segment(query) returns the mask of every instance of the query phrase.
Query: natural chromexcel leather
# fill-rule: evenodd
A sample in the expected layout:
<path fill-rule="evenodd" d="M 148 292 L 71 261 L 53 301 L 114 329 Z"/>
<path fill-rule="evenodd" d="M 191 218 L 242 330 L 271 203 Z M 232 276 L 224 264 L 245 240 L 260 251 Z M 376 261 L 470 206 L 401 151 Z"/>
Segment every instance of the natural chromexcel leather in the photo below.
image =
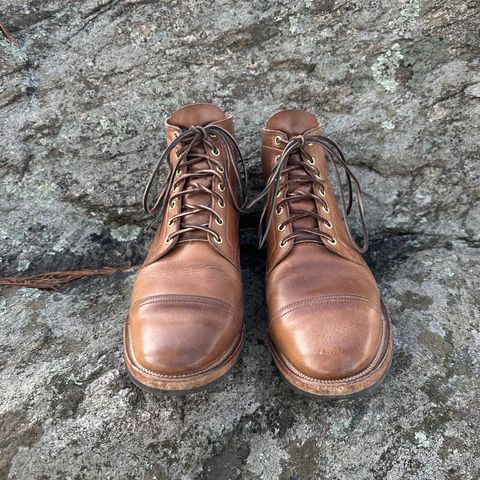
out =
<path fill-rule="evenodd" d="M 321 135 L 320 126 L 314 116 L 302 110 L 287 110 L 278 113 L 269 119 L 263 132 L 262 163 L 265 181 L 269 181 L 279 161 L 285 160 L 278 183 L 271 182 L 271 189 L 262 193 L 266 200 L 264 219 L 272 219 L 266 233 L 267 249 L 267 268 L 266 291 L 270 335 L 275 362 L 287 380 L 304 392 L 324 396 L 347 396 L 370 387 L 382 377 L 388 368 L 391 356 L 390 320 L 385 316 L 376 282 L 360 253 L 362 249 L 351 241 L 342 212 L 338 205 L 329 177 L 326 147 L 320 144 L 306 143 L 309 137 L 313 138 Z M 286 158 L 282 154 L 287 145 L 293 146 L 293 153 Z M 303 147 L 296 149 L 292 141 Z M 297 201 L 291 201 L 293 195 Z"/>
<path fill-rule="evenodd" d="M 209 104 L 198 104 L 184 107 L 173 114 L 166 122 L 167 144 L 186 138 L 188 142 L 181 142 L 171 150 L 169 160 L 171 185 L 160 196 L 165 202 L 164 206 L 149 207 L 150 198 L 144 199 L 148 209 L 160 213 L 160 224 L 144 264 L 138 273 L 132 292 L 131 305 L 125 329 L 125 358 L 130 374 L 139 385 L 155 390 L 187 390 L 199 388 L 217 379 L 229 370 L 240 353 L 243 335 L 243 306 L 238 227 L 240 197 L 237 166 L 228 161 L 228 153 L 237 151 L 223 131 L 227 132 L 234 138 L 233 120 L 217 107 Z"/>

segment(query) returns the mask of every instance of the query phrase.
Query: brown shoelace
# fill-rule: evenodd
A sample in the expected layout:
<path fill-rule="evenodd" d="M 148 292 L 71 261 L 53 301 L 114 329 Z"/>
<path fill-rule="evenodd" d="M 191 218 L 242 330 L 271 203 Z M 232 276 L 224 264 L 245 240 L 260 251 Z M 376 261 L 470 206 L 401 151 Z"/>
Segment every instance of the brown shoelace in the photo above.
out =
<path fill-rule="evenodd" d="M 218 234 L 209 227 L 209 222 L 195 223 L 195 216 L 204 212 L 213 215 L 219 224 L 223 221 L 211 206 L 213 201 L 217 201 L 220 205 L 224 205 L 225 198 L 213 189 L 213 183 L 217 178 L 220 190 L 230 194 L 236 209 L 240 212 L 244 210 L 247 200 L 247 172 L 245 164 L 235 139 L 230 133 L 221 127 L 214 125 L 208 125 L 204 127 L 194 126 L 184 130 L 174 139 L 163 153 L 154 169 L 145 189 L 143 200 L 143 205 L 146 212 L 157 217 L 157 221 L 163 219 L 167 205 L 172 205 L 183 197 L 182 211 L 171 218 L 171 222 L 180 221 L 180 228 L 168 237 L 166 241 L 171 241 L 174 237 L 196 231 L 204 232 L 218 240 Z M 170 170 L 165 186 L 151 205 L 149 201 L 153 185 L 163 162 L 167 161 L 171 152 L 177 145 L 181 145 L 177 155 L 178 160 L 174 168 Z M 227 153 L 225 166 L 215 158 L 220 152 L 211 140 L 218 137 L 225 147 Z M 186 198 L 196 194 L 206 194 L 211 200 L 201 203 L 189 203 Z M 236 185 L 232 185 L 229 178 L 233 171 Z M 239 172 L 237 158 L 242 167 L 243 179 Z M 212 153 L 214 157 L 209 156 L 208 151 Z M 236 189 L 240 190 L 237 195 Z"/>
<path fill-rule="evenodd" d="M 341 200 L 340 205 L 345 221 L 347 234 L 353 246 L 358 252 L 363 253 L 368 249 L 368 235 L 365 219 L 360 184 L 348 166 L 343 152 L 338 144 L 329 138 L 322 136 L 307 136 L 297 135 L 287 141 L 277 137 L 285 146 L 281 154 L 277 159 L 264 189 L 252 202 L 249 207 L 266 198 L 259 225 L 259 247 L 263 247 L 272 224 L 274 212 L 280 213 L 287 203 L 290 216 L 278 227 L 283 230 L 287 224 L 291 224 L 303 218 L 312 217 L 328 226 L 330 222 L 319 214 L 313 209 L 295 209 L 294 204 L 299 201 L 312 200 L 320 202 L 328 212 L 328 206 L 324 197 L 316 195 L 313 188 L 308 191 L 303 191 L 297 188 L 289 189 L 294 184 L 319 184 L 324 195 L 325 189 L 324 180 L 315 166 L 312 157 L 304 148 L 305 144 L 319 144 L 324 148 L 326 160 L 332 164 L 339 187 Z M 292 232 L 283 239 L 284 243 L 293 240 L 321 242 L 321 238 L 325 238 L 331 242 L 335 242 L 332 236 L 322 231 L 318 228 L 303 228 L 293 228 Z M 347 217 L 351 210 L 353 202 L 353 193 L 352 182 L 355 187 L 357 198 L 358 211 L 363 232 L 363 242 L 361 246 L 357 244 L 352 235 L 347 221 Z M 345 174 L 348 193 L 348 203 L 343 191 L 339 165 L 343 170 Z M 281 193 L 285 188 L 285 196 L 281 200 L 277 200 Z M 292 158 L 293 154 L 299 154 L 300 160 Z M 300 168 L 304 175 L 296 175 Z M 293 172 L 296 176 L 289 177 Z M 287 180 L 281 181 L 281 176 Z"/>
<path fill-rule="evenodd" d="M 161 221 L 167 204 L 190 194 L 203 193 L 220 202 L 225 202 L 223 197 L 212 189 L 214 179 L 218 179 L 225 193 L 230 193 L 235 206 L 239 211 L 243 210 L 247 201 L 247 173 L 244 161 L 234 138 L 229 132 L 219 126 L 208 125 L 204 127 L 195 126 L 184 130 L 163 152 L 150 177 L 143 196 L 143 205 L 146 212 L 156 216 L 155 222 Z M 10 277 L 0 278 L 0 285 L 4 285 L 49 290 L 56 290 L 76 279 L 93 276 L 106 276 L 135 269 L 140 266 L 127 266 L 79 270 L 73 271 L 51 272 L 25 277 Z M 219 219 L 214 210 L 207 204 L 190 204 L 185 201 L 181 212 L 174 217 L 181 222 L 181 228 L 169 237 L 177 236 L 194 231 L 200 231 L 212 235 L 218 240 L 218 234 L 204 223 L 195 223 L 195 214 L 206 212 Z M 165 186 L 152 205 L 149 203 L 152 187 L 159 173 L 161 165 L 168 159 L 171 152 L 178 144 L 182 144 L 178 154 L 178 163 L 170 170 Z M 227 154 L 225 165 L 207 155 L 205 149 L 210 149 L 215 156 L 220 153 L 211 139 L 218 137 L 225 147 Z M 236 187 L 231 184 L 230 175 L 232 171 L 240 192 L 236 193 Z M 201 162 L 208 162 L 208 168 L 194 168 Z M 237 157 L 243 171 L 243 181 L 237 166 Z M 180 185 L 190 184 L 183 190 L 175 190 Z M 198 183 L 203 179 L 203 184 Z"/>

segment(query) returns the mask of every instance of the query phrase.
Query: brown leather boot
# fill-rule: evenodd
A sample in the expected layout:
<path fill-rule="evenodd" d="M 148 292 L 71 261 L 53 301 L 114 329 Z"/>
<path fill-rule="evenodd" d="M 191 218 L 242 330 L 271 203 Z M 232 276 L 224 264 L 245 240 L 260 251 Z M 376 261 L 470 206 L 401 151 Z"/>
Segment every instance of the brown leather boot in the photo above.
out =
<path fill-rule="evenodd" d="M 160 223 L 146 260 L 138 274 L 133 289 L 130 309 L 124 332 L 124 356 L 128 371 L 134 383 L 153 392 L 182 392 L 199 389 L 221 378 L 232 368 L 240 353 L 243 340 L 243 304 L 239 252 L 238 218 L 245 194 L 246 176 L 242 182 L 237 163 L 237 156 L 244 168 L 235 140 L 232 118 L 212 104 L 188 105 L 174 113 L 166 122 L 168 146 L 156 166 L 145 191 L 144 206 L 147 212 L 156 214 Z M 165 188 L 152 202 L 151 189 L 163 160 L 168 160 L 170 169 Z"/>
<path fill-rule="evenodd" d="M 392 353 L 391 324 L 374 278 L 361 255 L 367 248 L 367 237 L 359 184 L 346 164 L 344 156 L 337 144 L 321 135 L 319 124 L 313 115 L 301 110 L 286 110 L 276 114 L 269 119 L 264 130 L 262 150 L 262 160 L 266 186 L 259 198 L 267 198 L 262 220 L 261 244 L 266 240 L 268 245 L 266 292 L 269 318 L 269 330 L 274 361 L 287 381 L 302 392 L 328 398 L 348 397 L 371 388 L 384 378 L 391 362 Z M 364 228 L 364 244 L 360 247 L 352 238 L 346 220 L 352 204 L 352 182 L 356 192 L 361 221 Z M 348 192 L 348 201 L 342 192 L 339 209 L 327 172 L 327 163 L 331 164 L 335 177 L 340 178 L 339 169 L 345 173 Z"/>

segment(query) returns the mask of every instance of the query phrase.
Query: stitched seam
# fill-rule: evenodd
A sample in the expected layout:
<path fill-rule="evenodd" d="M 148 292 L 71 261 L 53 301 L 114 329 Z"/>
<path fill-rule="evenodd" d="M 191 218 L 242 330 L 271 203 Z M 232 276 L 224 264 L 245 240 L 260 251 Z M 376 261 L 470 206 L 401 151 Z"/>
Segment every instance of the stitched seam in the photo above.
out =
<path fill-rule="evenodd" d="M 311 382 L 322 384 L 341 384 L 346 382 L 350 382 L 367 375 L 369 373 L 380 363 L 380 357 L 384 350 L 387 338 L 387 323 L 389 323 L 389 316 L 385 306 L 385 315 L 382 315 L 382 337 L 380 345 L 376 355 L 370 364 L 362 371 L 352 376 L 336 380 L 323 380 L 310 377 L 300 372 L 282 355 L 276 351 L 277 354 L 284 364 L 291 372 L 300 377 Z M 386 349 L 383 358 L 387 353 Z"/>
<path fill-rule="evenodd" d="M 134 366 L 143 372 L 155 377 L 159 378 L 168 379 L 172 379 L 193 378 L 207 372 L 215 368 L 225 361 L 236 349 L 239 344 L 238 338 L 233 345 L 216 361 L 210 365 L 202 369 L 192 373 L 188 374 L 171 375 L 161 374 L 154 372 L 143 367 L 140 363 L 136 357 L 133 349 L 133 345 L 130 328 L 128 328 L 128 324 L 127 322 L 129 344 L 128 349 L 132 358 Z M 239 336 L 241 340 L 243 334 L 243 330 Z"/>
<path fill-rule="evenodd" d="M 378 311 L 379 307 L 369 300 L 361 296 L 345 295 L 330 295 L 332 296 L 315 297 L 315 298 L 303 300 L 283 307 L 275 312 L 272 316 L 270 323 L 271 326 L 274 322 L 274 321 L 294 311 L 296 311 L 306 307 L 322 304 L 339 302 L 350 303 L 363 303 L 373 308 Z"/>
<path fill-rule="evenodd" d="M 132 311 L 144 305 L 156 303 L 175 304 L 179 303 L 194 304 L 201 304 L 215 307 L 221 309 L 229 310 L 233 313 L 237 313 L 235 308 L 229 304 L 220 300 L 214 298 L 208 297 L 185 295 L 156 295 L 144 298 L 143 298 L 136 301 L 131 307 Z"/>
<path fill-rule="evenodd" d="M 137 306 L 136 309 L 141 308 L 139 307 L 152 304 L 165 305 L 189 305 L 206 306 L 220 310 L 224 312 L 228 312 L 232 314 L 235 320 L 240 322 L 242 325 L 243 316 L 238 313 L 233 307 L 225 305 L 226 306 L 216 305 L 212 303 L 195 301 L 182 301 L 178 300 L 164 301 L 157 301 L 153 300 L 151 301 L 142 303 Z M 132 307 L 132 313 L 134 310 Z"/>
<path fill-rule="evenodd" d="M 357 299 L 362 301 L 369 302 L 373 307 L 378 309 L 378 306 L 368 299 L 364 297 L 357 295 L 325 295 L 327 296 L 314 297 L 314 298 L 302 300 L 288 305 L 276 311 L 274 315 L 275 316 L 283 311 L 295 306 L 312 302 L 318 302 L 323 300 L 336 299 L 350 299 L 355 300 Z"/>
<path fill-rule="evenodd" d="M 223 305 L 230 306 L 229 304 L 213 297 L 201 296 L 193 295 L 171 294 L 161 294 L 159 295 L 154 295 L 142 298 L 138 300 L 132 304 L 132 308 L 136 307 L 139 303 L 153 299 L 162 299 L 166 301 L 171 300 L 180 300 L 184 299 L 197 300 L 203 302 L 211 303 L 215 303 Z"/>
<path fill-rule="evenodd" d="M 134 303 L 131 308 L 131 313 L 143 306 L 152 304 L 167 305 L 199 305 L 206 306 L 231 313 L 234 317 L 235 321 L 239 322 L 240 326 L 243 326 L 243 314 L 241 314 L 229 304 L 220 300 L 208 297 L 192 296 L 184 295 L 186 296 L 175 295 L 167 296 L 170 297 L 179 297 L 178 299 L 166 298 L 162 294 L 141 299 Z M 188 302 L 185 298 L 192 298 Z"/>
<path fill-rule="evenodd" d="M 292 312 L 320 304 L 337 303 L 360 303 L 365 304 L 373 308 L 376 308 L 373 304 L 367 301 L 360 299 L 331 299 L 323 301 L 315 301 L 304 303 L 306 304 L 296 306 L 288 309 L 278 315 L 280 318 Z"/>
<path fill-rule="evenodd" d="M 136 310 L 142 306 L 153 304 L 176 304 L 187 305 L 191 304 L 196 305 L 205 305 L 214 308 L 222 310 L 228 310 L 237 313 L 232 309 L 228 308 L 224 306 L 217 305 L 206 302 L 192 301 L 171 300 L 167 301 L 159 300 L 153 300 L 147 301 L 142 303 L 135 307 Z"/>

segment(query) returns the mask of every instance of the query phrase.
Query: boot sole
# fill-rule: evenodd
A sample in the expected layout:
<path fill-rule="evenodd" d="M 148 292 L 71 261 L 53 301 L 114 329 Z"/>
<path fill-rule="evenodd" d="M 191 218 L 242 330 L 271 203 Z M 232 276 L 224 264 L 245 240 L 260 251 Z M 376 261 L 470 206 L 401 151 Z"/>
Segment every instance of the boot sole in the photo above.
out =
<path fill-rule="evenodd" d="M 373 362 L 362 372 L 348 378 L 337 380 L 321 380 L 309 377 L 296 370 L 276 349 L 271 340 L 269 341 L 273 359 L 284 380 L 297 392 L 311 398 L 329 400 L 352 399 L 371 393 L 381 385 L 386 377 L 391 366 L 393 349 L 391 320 L 387 309 L 382 300 L 382 319 L 383 329 L 381 346 Z"/>
<path fill-rule="evenodd" d="M 130 345 L 128 331 L 128 321 L 124 329 L 124 344 L 123 353 L 127 372 L 131 380 L 136 386 L 145 391 L 157 395 L 181 395 L 197 393 L 211 389 L 226 379 L 239 358 L 243 346 L 244 336 L 243 331 L 233 346 L 224 354 L 222 358 L 213 365 L 197 373 L 181 375 L 163 375 L 153 372 L 147 370 L 135 363 L 130 354 Z"/>

